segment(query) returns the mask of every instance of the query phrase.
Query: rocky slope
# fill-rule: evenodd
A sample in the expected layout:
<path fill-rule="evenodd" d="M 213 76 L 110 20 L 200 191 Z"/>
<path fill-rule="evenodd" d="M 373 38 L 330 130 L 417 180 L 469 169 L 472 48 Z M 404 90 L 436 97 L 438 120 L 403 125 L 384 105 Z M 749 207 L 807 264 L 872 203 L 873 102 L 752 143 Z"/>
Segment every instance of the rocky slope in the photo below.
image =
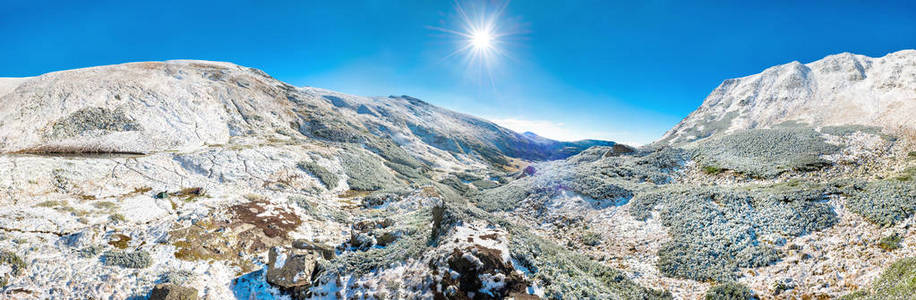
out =
<path fill-rule="evenodd" d="M 769 68 L 758 74 L 745 77 L 726 80 L 707 97 L 701 106 L 663 136 L 661 143 L 681 144 L 714 135 L 743 129 L 768 128 L 785 123 L 802 123 L 814 126 L 845 125 L 855 124 L 895 129 L 899 127 L 916 128 L 916 119 L 911 117 L 916 108 L 916 50 L 904 50 L 876 58 L 846 53 L 829 56 L 817 61 L 806 64 L 794 62 Z"/>
<path fill-rule="evenodd" d="M 362 295 L 427 298 L 446 294 L 483 297 L 578 292 L 563 284 L 539 289 L 510 259 L 509 249 L 522 256 L 530 246 L 546 247 L 587 270 L 561 268 L 592 287 L 587 292 L 610 295 L 650 293 L 626 279 L 605 283 L 602 278 L 617 271 L 596 263 L 579 262 L 571 252 L 467 205 L 464 195 L 511 180 L 528 161 L 565 158 L 594 145 L 616 145 L 600 141 L 566 142 L 530 138 L 475 117 L 442 109 L 408 96 L 376 98 L 358 97 L 315 88 L 297 88 L 274 79 L 260 71 L 227 63 L 196 61 L 171 61 L 124 64 L 50 73 L 38 77 L 0 80 L 0 245 L 0 284 L 3 298 L 123 298 L 152 295 L 195 294 L 208 298 L 332 297 Z"/>
<path fill-rule="evenodd" d="M 357 97 L 314 88 L 300 89 L 278 81 L 258 70 L 225 63 L 190 61 L 173 61 L 164 63 L 151 62 L 99 67 L 52 73 L 29 79 L 5 79 L 2 86 L 0 151 L 8 153 L 70 153 L 93 152 L 150 153 L 159 151 L 197 149 L 205 145 L 226 144 L 232 137 L 247 136 L 269 137 L 294 135 L 337 142 L 364 142 L 379 137 L 410 149 L 433 145 L 437 150 L 412 149 L 432 155 L 438 150 L 480 158 L 492 163 L 505 163 L 505 156 L 524 159 L 564 158 L 595 144 L 614 145 L 610 142 L 590 142 L 586 144 L 552 141 L 538 142 L 484 120 L 439 108 L 409 96 L 378 98 Z M 384 149 L 371 149 L 380 153 Z"/>
<path fill-rule="evenodd" d="M 503 299 L 831 299 L 903 299 L 916 292 L 913 284 L 916 232 L 916 132 L 911 125 L 914 51 L 902 51 L 879 59 L 843 54 L 806 65 L 795 63 L 772 68 L 759 75 L 727 81 L 698 109 L 656 144 L 638 149 L 602 141 L 557 142 L 529 133 L 518 134 L 477 118 L 445 110 L 408 96 L 377 98 L 358 97 L 315 88 L 297 88 L 275 80 L 257 70 L 224 63 L 192 61 L 126 64 L 52 73 L 28 79 L 0 79 L 0 247 L 0 298 L 140 298 L 197 297 L 212 299 Z"/>
<path fill-rule="evenodd" d="M 847 54 L 835 55 L 807 65 L 793 63 L 768 69 L 761 74 L 727 81 L 709 96 L 703 105 L 653 145 L 623 155 L 611 148 L 595 147 L 565 160 L 533 164 L 534 174 L 472 196 L 473 202 L 483 209 L 529 227 L 571 249 L 621 269 L 640 285 L 668 291 L 678 299 L 831 299 L 843 296 L 853 299 L 906 299 L 916 291 L 916 287 L 905 283 L 915 270 L 910 259 L 916 252 L 913 214 L 916 209 L 916 131 L 911 116 L 916 113 L 913 83 L 916 78 L 916 51 L 906 50 L 875 59 Z"/>

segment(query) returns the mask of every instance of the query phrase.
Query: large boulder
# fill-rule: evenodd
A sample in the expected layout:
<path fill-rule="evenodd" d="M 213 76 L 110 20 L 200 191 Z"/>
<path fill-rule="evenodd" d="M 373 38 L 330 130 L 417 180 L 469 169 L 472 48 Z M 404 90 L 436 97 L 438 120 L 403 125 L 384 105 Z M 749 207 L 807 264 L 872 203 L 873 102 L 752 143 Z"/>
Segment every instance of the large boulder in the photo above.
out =
<path fill-rule="evenodd" d="M 154 287 L 150 294 L 149 300 L 194 300 L 198 299 L 198 291 L 193 288 L 181 286 L 173 284 L 159 284 Z"/>
<path fill-rule="evenodd" d="M 501 250 L 488 248 L 477 245 L 462 249 L 455 248 L 451 254 L 444 259 L 452 274 L 443 278 L 440 284 L 444 287 L 444 292 L 440 295 L 448 299 L 502 299 L 509 296 L 524 295 L 530 283 L 520 273 L 516 271 L 510 262 L 504 259 Z"/>
<path fill-rule="evenodd" d="M 269 252 L 267 273 L 266 278 L 268 283 L 285 290 L 292 290 L 297 288 L 310 286 L 319 268 L 319 262 L 325 258 L 321 251 L 314 250 L 293 248 L 273 247 Z"/>

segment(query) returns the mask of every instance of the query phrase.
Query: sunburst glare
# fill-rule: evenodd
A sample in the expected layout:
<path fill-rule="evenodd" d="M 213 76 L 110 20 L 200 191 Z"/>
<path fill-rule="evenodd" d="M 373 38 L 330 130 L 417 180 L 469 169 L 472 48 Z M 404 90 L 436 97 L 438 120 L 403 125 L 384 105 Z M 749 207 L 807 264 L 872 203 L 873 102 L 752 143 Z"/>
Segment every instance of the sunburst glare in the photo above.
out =
<path fill-rule="evenodd" d="M 463 59 L 470 76 L 477 80 L 487 80 L 493 85 L 493 73 L 499 59 L 509 57 L 506 52 L 507 38 L 518 33 L 517 27 L 508 20 L 503 20 L 502 15 L 508 2 L 478 1 L 480 2 L 466 2 L 467 8 L 456 2 L 454 6 L 457 21 L 452 21 L 457 29 L 451 29 L 443 27 L 429 27 L 432 29 L 446 33 L 456 40 L 455 50 L 446 56 L 445 59 L 458 56 Z"/>
<path fill-rule="evenodd" d="M 473 32 L 471 35 L 470 44 L 477 50 L 483 50 L 487 49 L 491 47 L 491 42 L 492 38 L 489 32 L 481 30 L 482 31 Z"/>

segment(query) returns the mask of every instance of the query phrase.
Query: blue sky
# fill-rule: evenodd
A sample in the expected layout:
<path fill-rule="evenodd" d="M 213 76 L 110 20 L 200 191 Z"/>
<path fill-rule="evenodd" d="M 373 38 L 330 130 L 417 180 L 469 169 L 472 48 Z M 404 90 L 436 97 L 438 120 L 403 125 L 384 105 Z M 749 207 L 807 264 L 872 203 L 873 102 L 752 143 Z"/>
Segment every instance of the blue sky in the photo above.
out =
<path fill-rule="evenodd" d="M 461 29 L 461 20 L 452 1 L 225 1 L 216 2 L 178 1 L 43 1 L 1 0 L 0 11 L 0 77 L 31 76 L 58 70 L 134 61 L 188 59 L 228 61 L 262 69 L 277 78 L 299 86 L 313 86 L 366 96 L 410 95 L 447 108 L 491 119 L 517 130 L 531 130 L 555 139 L 599 138 L 640 144 L 656 139 L 703 102 L 704 97 L 724 79 L 755 74 L 770 66 L 794 61 L 809 62 L 833 53 L 850 52 L 874 56 L 916 47 L 916 5 L 911 2 L 840 1 L 722 1 L 702 2 L 672 1 L 516 1 L 509 3 L 496 23 L 517 34 L 500 38 L 500 48 L 506 55 L 492 59 L 491 77 L 470 66 L 459 56 L 447 56 L 464 42 L 431 27 Z M 475 8 L 499 6 L 491 2 L 459 2 L 472 14 Z"/>

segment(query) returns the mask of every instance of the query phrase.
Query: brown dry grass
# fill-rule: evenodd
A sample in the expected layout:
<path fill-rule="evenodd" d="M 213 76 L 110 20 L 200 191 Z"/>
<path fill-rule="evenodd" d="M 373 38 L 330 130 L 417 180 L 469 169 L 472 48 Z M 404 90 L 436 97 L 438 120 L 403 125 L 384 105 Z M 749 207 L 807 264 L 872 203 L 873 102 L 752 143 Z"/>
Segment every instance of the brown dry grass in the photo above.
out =
<path fill-rule="evenodd" d="M 55 155 L 71 155 L 94 154 L 107 154 L 130 155 L 145 155 L 146 153 L 134 151 L 128 151 L 100 145 L 42 145 L 11 152 L 15 154 Z"/>

